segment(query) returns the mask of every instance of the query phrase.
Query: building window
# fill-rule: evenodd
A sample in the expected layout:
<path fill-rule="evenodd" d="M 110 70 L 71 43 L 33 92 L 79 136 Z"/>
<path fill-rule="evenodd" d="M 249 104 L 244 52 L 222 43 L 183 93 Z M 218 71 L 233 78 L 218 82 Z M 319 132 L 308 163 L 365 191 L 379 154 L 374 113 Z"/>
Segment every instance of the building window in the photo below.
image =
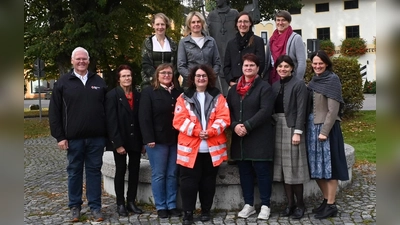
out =
<path fill-rule="evenodd" d="M 346 26 L 346 38 L 353 38 L 360 37 L 359 28 L 359 26 Z"/>
<path fill-rule="evenodd" d="M 262 31 L 261 34 L 261 38 L 263 39 L 264 43 L 265 46 L 267 43 L 268 36 L 268 32 L 266 31 Z"/>
<path fill-rule="evenodd" d="M 358 7 L 358 0 L 346 0 L 348 1 L 344 1 L 344 8 L 345 10 L 350 9 L 357 9 Z"/>
<path fill-rule="evenodd" d="M 328 12 L 329 10 L 329 3 L 319 3 L 321 4 L 316 4 L 315 6 L 316 12 Z"/>
<path fill-rule="evenodd" d="M 302 35 L 302 30 L 300 29 L 296 29 L 292 31 L 300 35 L 301 37 Z"/>
<path fill-rule="evenodd" d="M 317 28 L 317 39 L 322 40 L 330 40 L 330 28 L 328 27 L 324 27 L 326 28 Z"/>
<path fill-rule="evenodd" d="M 294 14 L 301 14 L 301 8 L 292 8 L 288 10 L 289 13 L 293 15 Z"/>

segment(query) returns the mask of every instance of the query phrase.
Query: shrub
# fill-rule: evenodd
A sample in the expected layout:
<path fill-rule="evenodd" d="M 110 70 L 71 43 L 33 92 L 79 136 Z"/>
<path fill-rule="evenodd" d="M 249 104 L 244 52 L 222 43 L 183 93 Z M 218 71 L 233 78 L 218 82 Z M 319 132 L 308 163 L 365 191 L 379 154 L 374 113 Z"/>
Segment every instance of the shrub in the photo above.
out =
<path fill-rule="evenodd" d="M 334 55 L 335 53 L 335 47 L 334 43 L 330 40 L 321 40 L 320 43 L 320 49 L 325 51 L 330 57 Z"/>
<path fill-rule="evenodd" d="M 367 51 L 366 41 L 362 38 L 348 38 L 344 40 L 343 39 L 342 44 L 340 49 L 340 53 L 344 56 L 360 56 L 366 53 Z"/>
<path fill-rule="evenodd" d="M 333 72 L 338 75 L 341 81 L 342 87 L 342 96 L 344 101 L 343 116 L 351 115 L 362 108 L 363 100 L 364 100 L 363 91 L 362 78 L 360 72 L 360 66 L 356 58 L 348 57 L 334 57 L 331 58 L 333 65 Z M 308 58 L 305 78 L 305 82 L 308 83 L 311 79 L 314 74 L 311 66 L 311 62 Z"/>
<path fill-rule="evenodd" d="M 376 81 L 370 81 L 366 80 L 364 84 L 363 92 L 366 93 L 372 94 L 376 94 Z"/>

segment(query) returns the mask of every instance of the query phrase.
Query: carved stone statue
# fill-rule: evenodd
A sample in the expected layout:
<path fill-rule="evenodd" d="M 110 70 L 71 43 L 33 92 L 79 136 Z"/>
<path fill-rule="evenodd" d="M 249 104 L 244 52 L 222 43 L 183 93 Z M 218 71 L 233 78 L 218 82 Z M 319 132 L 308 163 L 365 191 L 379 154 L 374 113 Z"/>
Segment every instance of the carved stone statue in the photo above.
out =
<path fill-rule="evenodd" d="M 242 10 L 249 13 L 255 25 L 256 24 L 260 23 L 261 18 L 261 14 L 259 8 L 259 1 L 257 0 L 253 0 L 253 2 L 254 3 L 245 5 L 244 9 Z"/>
<path fill-rule="evenodd" d="M 227 44 L 230 40 L 234 38 L 237 31 L 235 28 L 235 20 L 239 13 L 236 9 L 231 9 L 229 5 L 229 0 L 216 0 L 217 8 L 210 12 L 207 18 L 207 22 L 209 30 L 210 35 L 214 38 L 217 44 L 221 60 L 221 71 L 218 77 L 216 87 L 219 88 L 225 97 L 227 95 L 228 85 L 225 80 L 223 72 L 224 60 L 225 52 Z"/>

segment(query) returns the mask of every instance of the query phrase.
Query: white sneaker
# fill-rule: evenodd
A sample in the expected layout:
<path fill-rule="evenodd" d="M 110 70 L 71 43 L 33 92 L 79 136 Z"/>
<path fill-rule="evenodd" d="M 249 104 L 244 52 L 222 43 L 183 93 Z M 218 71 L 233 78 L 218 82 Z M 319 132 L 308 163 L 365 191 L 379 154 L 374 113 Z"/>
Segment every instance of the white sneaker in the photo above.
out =
<path fill-rule="evenodd" d="M 270 215 L 270 208 L 268 206 L 264 205 L 261 208 L 260 212 L 258 216 L 258 219 L 268 220 Z"/>
<path fill-rule="evenodd" d="M 245 218 L 247 218 L 252 215 L 256 213 L 256 211 L 254 207 L 249 205 L 250 204 L 245 204 L 245 205 L 242 210 L 238 213 L 238 217 Z"/>

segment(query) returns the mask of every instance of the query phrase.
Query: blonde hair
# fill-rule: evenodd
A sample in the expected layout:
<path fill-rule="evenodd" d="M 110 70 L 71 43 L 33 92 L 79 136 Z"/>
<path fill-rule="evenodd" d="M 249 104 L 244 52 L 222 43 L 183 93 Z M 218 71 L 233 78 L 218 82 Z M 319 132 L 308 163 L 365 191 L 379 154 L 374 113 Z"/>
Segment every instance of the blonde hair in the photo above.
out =
<path fill-rule="evenodd" d="M 153 16 L 151 22 L 154 26 L 155 20 L 157 18 L 159 18 L 163 20 L 165 24 L 167 29 L 170 27 L 171 23 L 170 24 L 170 19 L 163 13 L 158 13 L 154 15 Z"/>
<path fill-rule="evenodd" d="M 186 36 L 190 34 L 191 33 L 190 26 L 191 22 L 193 17 L 196 16 L 200 19 L 202 26 L 202 34 L 203 32 L 205 36 L 206 35 L 208 31 L 208 27 L 206 21 L 204 17 L 201 13 L 197 11 L 193 11 L 188 14 L 186 18 L 185 25 L 184 36 Z"/>

